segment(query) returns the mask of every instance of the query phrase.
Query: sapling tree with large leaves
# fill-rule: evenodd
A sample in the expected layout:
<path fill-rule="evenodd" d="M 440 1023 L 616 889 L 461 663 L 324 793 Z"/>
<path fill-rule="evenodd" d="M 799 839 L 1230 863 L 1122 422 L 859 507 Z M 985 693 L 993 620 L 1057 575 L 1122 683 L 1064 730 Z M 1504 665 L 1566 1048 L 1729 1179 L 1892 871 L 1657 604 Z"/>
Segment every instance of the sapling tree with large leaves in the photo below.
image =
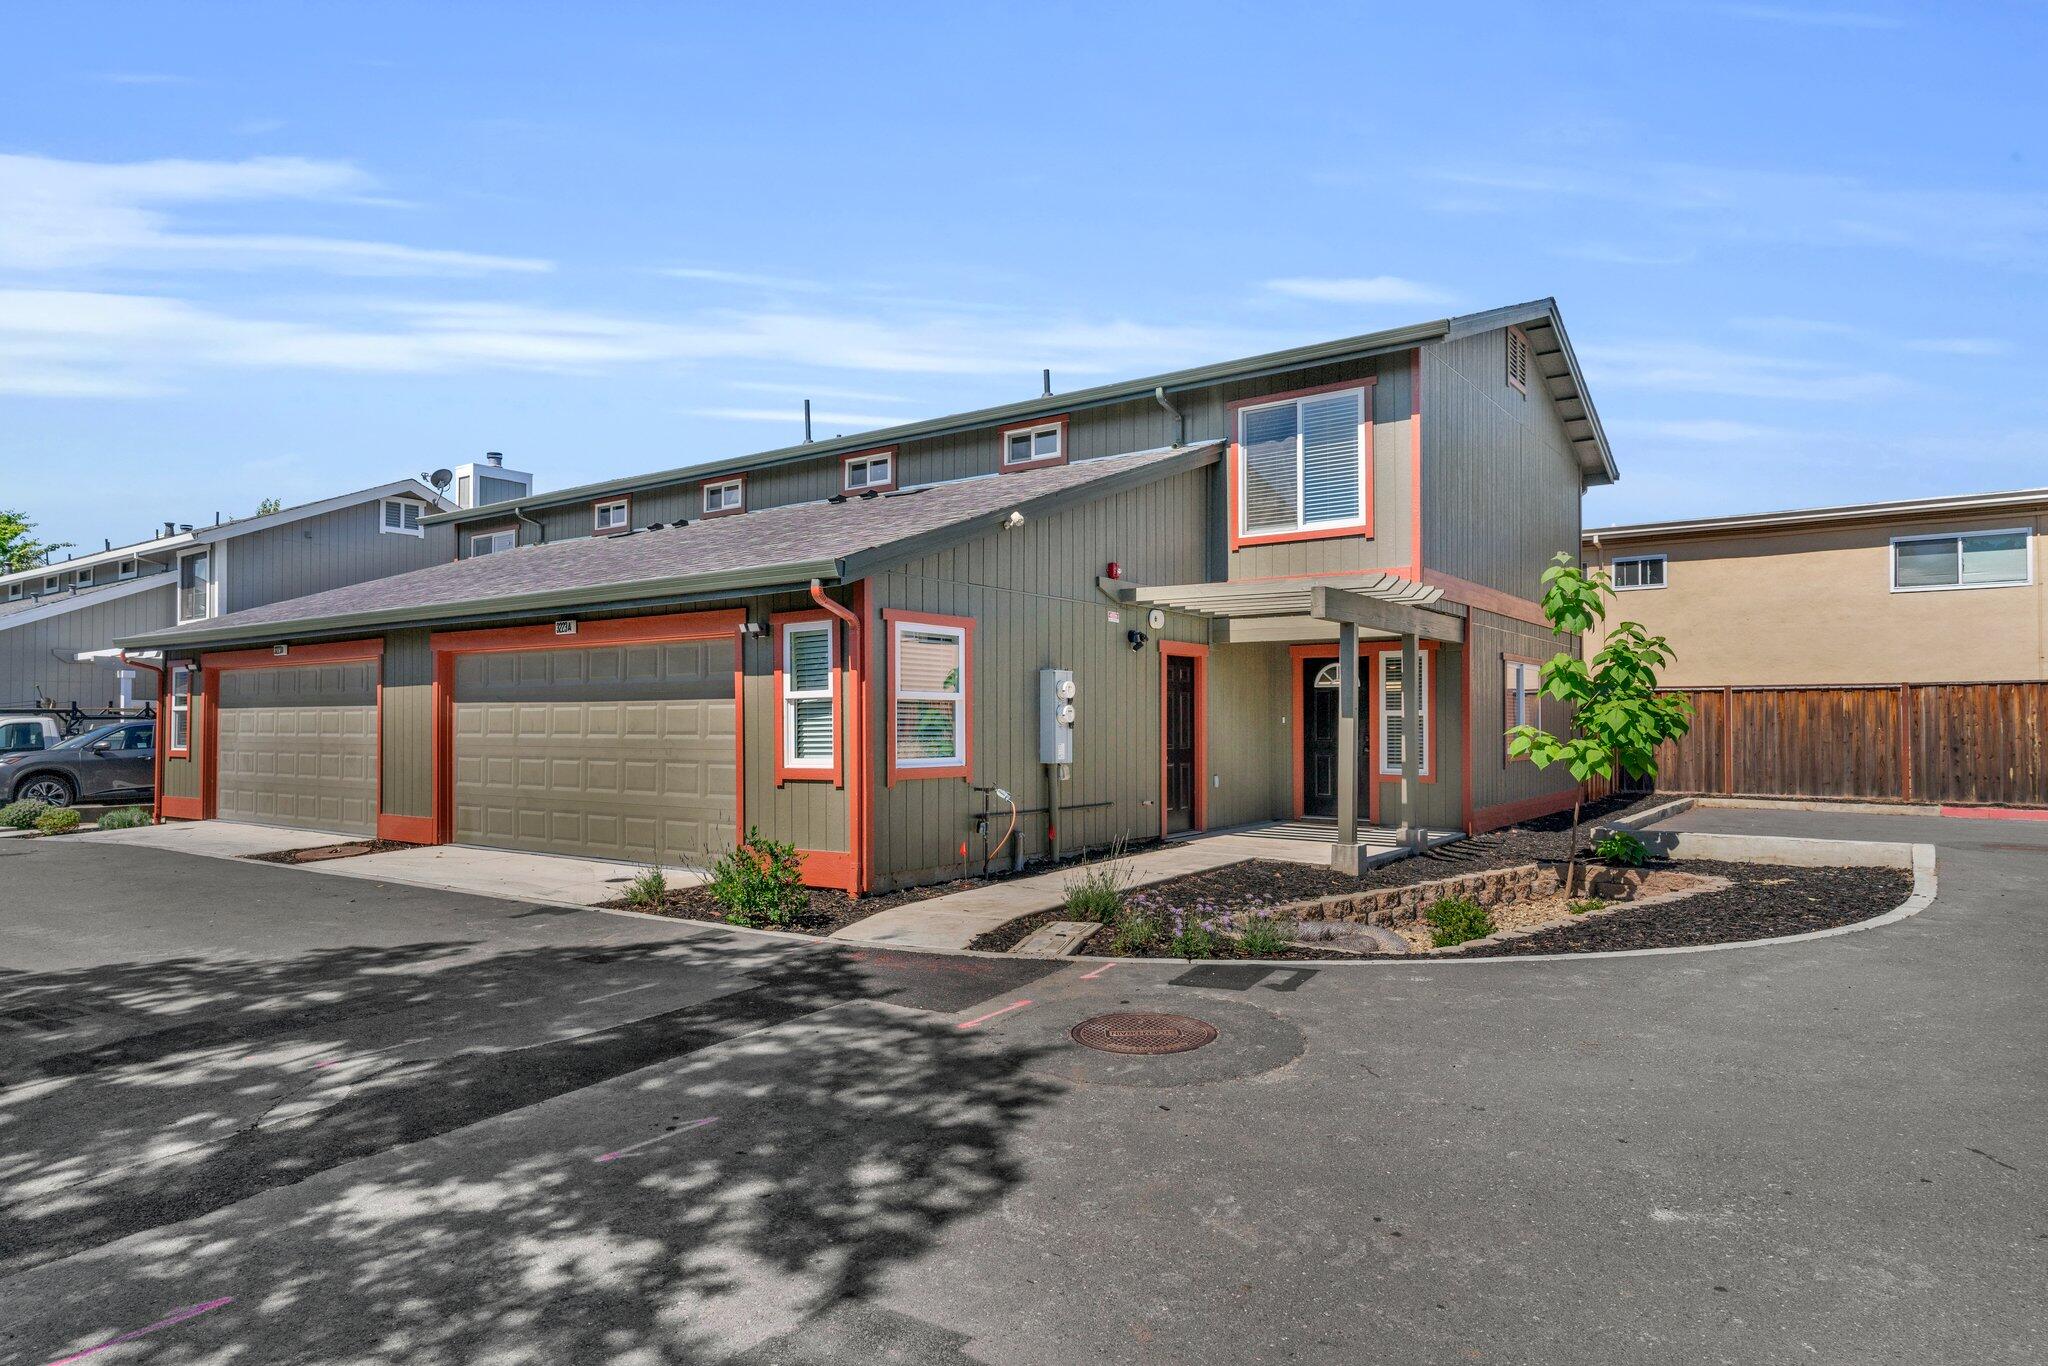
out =
<path fill-rule="evenodd" d="M 1657 673 L 1673 658 L 1667 640 L 1633 621 L 1623 621 L 1610 628 L 1603 648 L 1589 660 L 1562 651 L 1540 667 L 1543 692 L 1573 707 L 1567 734 L 1558 737 L 1536 725 L 1518 725 L 1507 730 L 1510 757 L 1526 757 L 1541 770 L 1562 761 L 1576 780 L 1565 891 L 1574 893 L 1579 844 L 1578 831 L 1587 784 L 1597 776 L 1616 782 L 1623 772 L 1635 778 L 1655 777 L 1657 746 L 1688 733 L 1693 710 L 1682 696 L 1658 693 Z M 1587 635 L 1605 616 L 1613 588 L 1604 570 L 1585 571 L 1568 553 L 1560 552 L 1543 575 L 1542 609 L 1555 634 L 1569 638 Z"/>

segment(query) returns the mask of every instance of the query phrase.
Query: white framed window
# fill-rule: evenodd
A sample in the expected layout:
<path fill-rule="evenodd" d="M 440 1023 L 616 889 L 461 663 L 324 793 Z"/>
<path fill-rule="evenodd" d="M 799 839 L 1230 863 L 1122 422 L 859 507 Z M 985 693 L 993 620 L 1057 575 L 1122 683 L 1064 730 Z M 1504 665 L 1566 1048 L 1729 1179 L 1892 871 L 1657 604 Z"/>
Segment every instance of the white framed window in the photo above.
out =
<path fill-rule="evenodd" d="M 1891 592 L 1933 591 L 2027 585 L 2033 582 L 2033 548 L 2031 535 L 2025 527 L 1999 530 L 1902 536 L 1891 538 Z"/>
<path fill-rule="evenodd" d="M 473 534 L 470 538 L 470 557 L 505 552 L 517 548 L 517 531 L 507 529 Z"/>
<path fill-rule="evenodd" d="M 1402 652 L 1396 648 L 1379 652 L 1379 769 L 1383 775 L 1400 776 L 1404 764 Z M 1430 738 L 1430 652 L 1417 651 L 1418 673 L 1416 697 L 1418 743 L 1417 772 L 1421 777 L 1429 774 Z"/>
<path fill-rule="evenodd" d="M 425 536 L 420 520 L 424 509 L 422 503 L 406 499 L 383 499 L 381 509 L 380 531 L 385 534 L 397 534 L 420 537 Z"/>
<path fill-rule="evenodd" d="M 18 601 L 23 597 L 24 585 L 20 582 L 9 583 L 7 590 L 7 601 Z"/>
<path fill-rule="evenodd" d="M 736 478 L 704 483 L 702 490 L 702 510 L 705 515 L 740 512 L 744 510 L 744 478 Z"/>
<path fill-rule="evenodd" d="M 41 591 L 46 594 L 57 592 L 61 585 L 61 575 L 52 575 L 44 578 Z"/>
<path fill-rule="evenodd" d="M 880 489 L 891 489 L 895 488 L 894 450 L 865 453 L 848 457 L 843 464 L 843 492 L 852 493 Z"/>
<path fill-rule="evenodd" d="M 968 686 L 970 663 L 970 634 L 966 623 L 955 620 L 911 617 L 891 621 L 891 772 L 916 776 L 965 775 L 969 764 Z"/>
<path fill-rule="evenodd" d="M 1019 468 L 1062 463 L 1066 460 L 1065 440 L 1067 422 L 1063 419 L 1004 429 L 1002 436 L 1002 468 Z"/>
<path fill-rule="evenodd" d="M 192 670 L 188 664 L 173 664 L 170 674 L 167 734 L 169 753 L 181 755 L 189 753 L 190 745 L 191 686 Z"/>
<path fill-rule="evenodd" d="M 835 654 L 835 622 L 829 620 L 785 623 L 782 627 L 781 677 L 783 717 L 781 766 L 787 770 L 831 771 L 836 767 Z"/>
<path fill-rule="evenodd" d="M 93 583 L 94 571 L 90 568 L 85 568 L 72 571 L 71 578 L 71 586 L 75 588 L 88 587 Z"/>
<path fill-rule="evenodd" d="M 1667 557 L 1662 554 L 1618 557 L 1612 561 L 1611 576 L 1613 586 L 1619 591 L 1665 588 L 1667 581 Z"/>
<path fill-rule="evenodd" d="M 1505 329 L 1505 376 L 1507 384 L 1526 395 L 1530 368 L 1530 347 L 1526 335 L 1519 328 L 1511 326 Z"/>
<path fill-rule="evenodd" d="M 203 620 L 214 615 L 216 607 L 215 579 L 211 548 L 182 553 L 178 560 L 177 610 L 179 623 Z"/>
<path fill-rule="evenodd" d="M 1261 537 L 1363 526 L 1366 517 L 1368 481 L 1366 423 L 1368 419 L 1367 390 L 1350 388 L 1244 407 L 1238 411 L 1238 520 L 1240 536 Z"/>
<path fill-rule="evenodd" d="M 596 503 L 593 508 L 593 520 L 594 530 L 599 533 L 609 533 L 627 530 L 630 526 L 630 498 L 619 498 Z"/>
<path fill-rule="evenodd" d="M 137 559 L 130 557 L 121 559 L 117 563 L 117 580 L 129 580 L 138 576 L 139 568 Z"/>
<path fill-rule="evenodd" d="M 1541 666 L 1539 662 L 1503 655 L 1503 678 L 1504 730 L 1523 725 L 1541 726 Z M 1505 736 L 1503 755 L 1508 762 L 1518 761 L 1505 754 Z"/>

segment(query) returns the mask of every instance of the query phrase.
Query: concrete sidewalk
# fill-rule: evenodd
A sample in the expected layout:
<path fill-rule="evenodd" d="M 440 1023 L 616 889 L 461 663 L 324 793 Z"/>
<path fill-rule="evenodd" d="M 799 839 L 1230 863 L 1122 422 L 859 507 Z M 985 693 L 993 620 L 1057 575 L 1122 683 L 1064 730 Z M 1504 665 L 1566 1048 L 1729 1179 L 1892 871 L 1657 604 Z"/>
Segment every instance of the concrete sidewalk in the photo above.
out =
<path fill-rule="evenodd" d="M 966 948 L 974 939 L 1014 919 L 1061 906 L 1068 888 L 1090 865 L 1076 864 L 1039 874 L 1010 879 L 885 910 L 836 931 L 831 939 L 907 949 L 941 950 Z M 1129 872 L 1129 886 L 1140 887 L 1253 859 L 1327 866 L 1329 857 L 1328 828 L 1315 823 L 1293 822 L 1257 826 L 1194 836 L 1131 855 L 1119 861 Z M 1377 862 L 1395 854 L 1391 830 L 1369 829 L 1360 831 L 1362 844 L 1385 846 Z M 1455 832 L 1430 831 L 1429 848 L 1460 838 Z"/>

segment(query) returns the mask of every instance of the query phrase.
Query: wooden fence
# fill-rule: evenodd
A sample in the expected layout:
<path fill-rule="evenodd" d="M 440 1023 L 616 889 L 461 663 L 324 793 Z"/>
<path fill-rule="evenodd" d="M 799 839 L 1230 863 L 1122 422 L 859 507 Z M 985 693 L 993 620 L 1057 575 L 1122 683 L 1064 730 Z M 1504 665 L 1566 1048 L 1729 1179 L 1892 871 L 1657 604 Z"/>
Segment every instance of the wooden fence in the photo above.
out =
<path fill-rule="evenodd" d="M 2048 682 L 1981 683 L 1672 689 L 1690 700 L 1695 714 L 1690 734 L 1660 750 L 1655 785 L 1659 791 L 1958 804 L 2048 806 Z"/>

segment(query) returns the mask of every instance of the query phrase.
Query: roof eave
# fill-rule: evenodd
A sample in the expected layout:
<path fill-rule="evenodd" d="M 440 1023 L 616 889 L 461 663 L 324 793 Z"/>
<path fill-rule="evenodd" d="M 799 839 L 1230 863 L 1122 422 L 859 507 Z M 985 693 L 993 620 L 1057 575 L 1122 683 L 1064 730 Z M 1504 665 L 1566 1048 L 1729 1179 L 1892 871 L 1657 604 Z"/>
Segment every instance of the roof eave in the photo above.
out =
<path fill-rule="evenodd" d="M 1904 517 L 1961 516 L 2048 505 L 2048 488 L 1991 494 L 1833 506 L 1656 523 L 1628 524 L 1585 528 L 1581 536 L 1584 544 L 1607 539 L 1621 540 L 1711 534 L 1757 530 L 1786 529 L 1861 521 L 1881 521 Z"/>

